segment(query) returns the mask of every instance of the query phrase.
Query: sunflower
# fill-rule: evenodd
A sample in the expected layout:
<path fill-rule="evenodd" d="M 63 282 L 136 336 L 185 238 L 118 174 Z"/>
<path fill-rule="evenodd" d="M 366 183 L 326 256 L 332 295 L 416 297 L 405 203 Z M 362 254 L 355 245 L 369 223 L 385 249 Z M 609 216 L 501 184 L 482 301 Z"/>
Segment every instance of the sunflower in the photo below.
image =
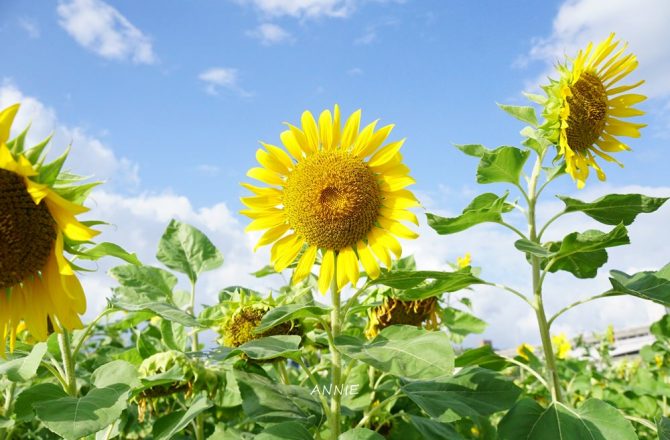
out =
<path fill-rule="evenodd" d="M 420 327 L 424 324 L 433 329 L 437 328 L 437 313 L 438 301 L 436 297 L 432 297 L 420 300 L 413 300 L 405 301 L 391 297 L 385 297 L 382 304 L 369 310 L 369 320 L 365 332 L 366 336 L 370 339 L 374 338 L 382 329 L 392 325 L 411 325 Z"/>
<path fill-rule="evenodd" d="M 276 271 L 281 272 L 297 260 L 292 282 L 297 283 L 309 275 L 320 250 L 321 265 L 318 281 L 319 290 L 324 293 L 335 279 L 338 290 L 350 283 L 354 286 L 360 277 L 359 264 L 372 280 L 380 275 L 380 262 L 387 267 L 391 267 L 391 253 L 399 259 L 402 249 L 396 237 L 411 239 L 419 236 L 400 221 L 406 221 L 419 225 L 416 216 L 407 209 L 419 205 L 417 199 L 406 187 L 414 183 L 399 151 L 405 139 L 384 144 L 394 125 L 388 125 L 376 130 L 376 120 L 359 131 L 361 111 L 355 111 L 341 128 L 339 107 L 335 106 L 334 111 L 324 110 L 317 121 L 310 112 L 304 112 L 301 119 L 302 129 L 290 124 L 280 137 L 285 149 L 272 145 L 261 143 L 264 148 L 257 151 L 256 157 L 261 166 L 250 170 L 247 175 L 267 185 L 262 187 L 242 183 L 254 195 L 240 199 L 249 209 L 241 212 L 254 220 L 246 227 L 247 231 L 265 230 L 256 247 L 272 244 L 271 260 Z"/>
<path fill-rule="evenodd" d="M 558 154 L 565 158 L 566 170 L 577 183 L 578 188 L 583 187 L 589 174 L 589 167 L 594 168 L 600 180 L 605 180 L 606 176 L 595 160 L 595 156 L 622 165 L 609 154 L 631 149 L 616 136 L 639 137 L 641 128 L 647 125 L 624 121 L 620 118 L 639 116 L 645 113 L 632 107 L 647 98 L 641 94 L 626 93 L 641 85 L 644 81 L 628 85 L 618 85 L 619 81 L 631 73 L 637 67 L 638 62 L 634 54 L 624 54 L 627 48 L 627 43 L 619 47 L 620 41 L 614 41 L 614 33 L 607 38 L 595 47 L 590 43 L 585 50 L 581 50 L 570 66 L 566 63 L 558 66 L 560 80 L 553 80 L 544 88 L 548 96 L 544 113 L 547 120 L 545 127 L 549 133 L 549 139 L 558 146 Z"/>
<path fill-rule="evenodd" d="M 67 153 L 45 166 L 42 154 L 47 142 L 42 143 L 27 151 L 23 151 L 25 132 L 11 142 L 7 143 L 12 123 L 19 108 L 17 104 L 0 111 L 0 339 L 0 354 L 4 355 L 7 339 L 13 352 L 17 330 L 26 329 L 34 340 L 40 341 L 45 340 L 52 329 L 59 332 L 63 329 L 81 328 L 82 324 L 79 316 L 86 311 L 86 301 L 83 290 L 70 262 L 64 256 L 64 248 L 72 249 L 77 243 L 90 241 L 98 233 L 78 221 L 75 216 L 88 210 L 71 199 L 80 199 L 92 185 L 72 186 L 73 176 L 69 174 L 60 180 L 59 173 Z"/>

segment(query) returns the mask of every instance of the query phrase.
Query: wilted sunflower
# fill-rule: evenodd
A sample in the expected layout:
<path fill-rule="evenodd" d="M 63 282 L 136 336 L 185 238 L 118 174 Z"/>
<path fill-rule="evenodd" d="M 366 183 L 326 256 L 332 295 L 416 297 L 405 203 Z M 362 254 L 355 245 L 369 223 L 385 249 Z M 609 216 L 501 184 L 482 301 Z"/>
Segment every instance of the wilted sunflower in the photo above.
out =
<path fill-rule="evenodd" d="M 645 113 L 631 107 L 647 98 L 641 94 L 625 93 L 641 85 L 644 81 L 628 85 L 616 85 L 637 67 L 638 62 L 634 54 L 624 54 L 628 44 L 619 47 L 620 41 L 614 41 L 614 34 L 612 34 L 594 48 L 591 42 L 585 50 L 580 50 L 571 67 L 566 63 L 558 66 L 560 78 L 544 88 L 548 96 L 544 113 L 547 120 L 545 128 L 549 130 L 551 139 L 558 147 L 560 156 L 565 158 L 566 170 L 576 181 L 579 188 L 583 187 L 589 174 L 589 167 L 594 168 L 600 180 L 605 180 L 605 174 L 597 163 L 594 154 L 608 161 L 620 163 L 608 154 L 631 149 L 615 136 L 640 137 L 639 129 L 647 125 L 623 121 L 619 118 L 638 116 Z"/>
<path fill-rule="evenodd" d="M 79 199 L 86 192 L 57 179 L 66 154 L 47 166 L 43 164 L 42 152 L 46 145 L 46 141 L 27 151 L 23 151 L 24 133 L 16 140 L 7 144 L 12 123 L 19 108 L 18 104 L 0 111 L 0 353 L 4 355 L 5 345 L 9 337 L 10 350 L 13 350 L 18 328 L 25 328 L 35 340 L 41 341 L 47 338 L 50 326 L 55 330 L 80 328 L 82 324 L 79 316 L 86 311 L 86 300 L 82 287 L 69 262 L 64 256 L 64 246 L 89 240 L 99 233 L 78 221 L 75 216 L 88 210 L 67 198 Z"/>
<path fill-rule="evenodd" d="M 258 303 L 256 304 L 242 306 L 237 310 L 227 319 L 223 323 L 219 329 L 221 336 L 219 342 L 228 347 L 238 347 L 252 340 L 275 335 L 301 335 L 302 331 L 298 323 L 290 321 L 277 325 L 262 333 L 256 333 L 256 329 L 260 324 L 263 317 L 271 308 Z"/>
<path fill-rule="evenodd" d="M 418 235 L 400 222 L 407 221 L 418 224 L 417 217 L 407 209 L 418 205 L 417 199 L 405 188 L 416 182 L 410 176 L 399 152 L 404 140 L 383 144 L 394 126 L 389 124 L 375 131 L 377 120 L 359 131 L 361 110 L 354 112 L 341 128 L 339 107 L 335 106 L 333 114 L 328 110 L 321 113 L 318 123 L 310 112 L 304 112 L 301 119 L 302 129 L 287 123 L 289 129 L 281 133 L 281 140 L 289 154 L 281 147 L 260 143 L 266 148 L 257 150 L 256 157 L 261 167 L 251 169 L 247 175 L 270 186 L 264 187 L 242 184 L 255 195 L 240 199 L 249 209 L 241 212 L 253 219 L 246 231 L 265 230 L 256 247 L 274 243 L 271 250 L 271 260 L 276 271 L 284 270 L 302 254 L 293 275 L 293 283 L 298 282 L 308 276 L 320 249 L 322 256 L 318 285 L 321 292 L 325 292 L 336 274 L 338 290 L 350 282 L 355 285 L 359 277 L 359 261 L 370 278 L 376 278 L 380 273 L 379 261 L 390 268 L 391 253 L 400 258 L 401 247 L 395 236 L 412 239 Z"/>
<path fill-rule="evenodd" d="M 365 332 L 366 336 L 370 339 L 374 338 L 381 330 L 391 325 L 411 325 L 419 327 L 426 323 L 431 328 L 437 328 L 437 308 L 438 302 L 436 297 L 432 297 L 420 300 L 403 301 L 399 299 L 390 297 L 385 297 L 383 303 L 376 307 L 369 309 L 368 315 L 369 319 Z"/>

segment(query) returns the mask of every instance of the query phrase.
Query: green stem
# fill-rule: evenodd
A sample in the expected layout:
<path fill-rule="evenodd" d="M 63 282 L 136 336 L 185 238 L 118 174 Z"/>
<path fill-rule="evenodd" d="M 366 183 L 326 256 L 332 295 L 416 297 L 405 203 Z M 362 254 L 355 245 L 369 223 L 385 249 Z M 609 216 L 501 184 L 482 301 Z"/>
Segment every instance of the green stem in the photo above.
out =
<path fill-rule="evenodd" d="M 515 227 L 503 221 L 496 222 L 514 232 L 522 239 L 528 239 L 528 237 Z"/>
<path fill-rule="evenodd" d="M 549 328 L 557 318 L 574 307 L 601 298 L 613 296 L 612 294 L 601 294 L 577 301 L 567 306 L 560 310 L 549 319 L 548 324 Z"/>
<path fill-rule="evenodd" d="M 195 421 L 195 436 L 196 440 L 205 440 L 204 421 L 204 417 L 202 413 L 196 416 Z M 190 302 L 189 306 L 187 310 L 189 314 L 195 318 L 196 289 L 196 283 L 193 279 L 191 282 L 191 289 Z M 192 331 L 191 351 L 197 352 L 199 348 L 199 344 L 198 331 L 196 327 Z"/>
<path fill-rule="evenodd" d="M 566 213 L 565 211 L 561 211 L 549 219 L 541 229 L 537 237 L 538 240 L 542 240 L 541 239 L 544 233 L 551 224 Z"/>
<path fill-rule="evenodd" d="M 401 391 L 398 390 L 392 395 L 386 399 L 381 402 L 376 406 L 362 418 L 359 422 L 356 427 L 358 428 L 363 427 L 367 424 L 376 413 L 383 410 L 385 406 L 400 397 Z"/>
<path fill-rule="evenodd" d="M 534 308 L 534 305 L 525 295 L 518 291 L 505 285 L 498 283 L 494 283 L 486 282 L 484 284 L 499 288 L 509 292 L 513 294 L 521 299 L 533 308 Z"/>
<path fill-rule="evenodd" d="M 285 365 L 285 361 L 283 360 L 278 360 L 276 363 L 277 368 L 279 372 L 279 374 L 282 380 L 285 385 L 290 385 L 290 380 Z"/>
<path fill-rule="evenodd" d="M 545 379 L 541 375 L 541 374 L 536 371 L 529 366 L 510 357 L 502 356 L 506 361 L 515 365 L 522 369 L 527 371 L 532 375 L 549 391 L 551 391 L 551 388 Z"/>
<path fill-rule="evenodd" d="M 534 307 L 542 343 L 546 365 L 550 379 L 552 399 L 555 401 L 562 402 L 562 397 L 556 364 L 556 361 L 551 340 L 549 328 L 543 303 L 542 290 L 541 263 L 539 258 L 535 255 L 531 255 L 532 277 L 532 285 L 534 300 Z M 537 199 L 538 195 L 536 191 L 537 183 L 542 169 L 543 153 L 538 156 L 528 183 L 528 213 L 529 239 L 536 244 L 542 245 L 537 233 L 536 211 Z"/>
<path fill-rule="evenodd" d="M 72 351 L 73 355 L 73 358 L 77 359 L 76 358 L 82 347 L 85 341 L 87 340 L 96 324 L 105 316 L 110 313 L 111 313 L 117 310 L 113 308 L 107 308 L 100 313 L 93 321 L 88 324 L 84 332 Z"/>
<path fill-rule="evenodd" d="M 313 386 L 317 388 L 318 392 L 317 393 L 320 399 L 326 415 L 326 417 L 330 419 L 330 409 L 327 401 L 323 393 L 319 389 L 319 384 L 313 373 L 306 364 L 302 358 L 295 359 L 303 369 L 311 382 L 312 382 Z"/>
<path fill-rule="evenodd" d="M 61 333 L 58 334 L 59 345 L 63 363 L 64 378 L 67 386 L 66 386 L 65 390 L 70 396 L 75 397 L 77 396 L 77 388 L 75 372 L 75 363 L 71 346 L 70 337 L 68 332 L 64 327 Z"/>
<path fill-rule="evenodd" d="M 644 426 L 650 429 L 655 433 L 657 432 L 657 427 L 651 422 L 645 419 L 633 416 L 625 415 L 624 416 L 625 418 L 631 421 L 635 422 Z"/>
<path fill-rule="evenodd" d="M 342 362 L 341 355 L 337 350 L 334 344 L 334 339 L 341 333 L 341 302 L 340 293 L 337 284 L 337 271 L 335 268 L 331 285 L 332 308 L 331 315 L 331 346 L 330 346 L 332 366 L 331 391 L 330 420 L 330 428 L 332 440 L 337 440 L 341 431 L 341 394 L 342 372 Z"/>

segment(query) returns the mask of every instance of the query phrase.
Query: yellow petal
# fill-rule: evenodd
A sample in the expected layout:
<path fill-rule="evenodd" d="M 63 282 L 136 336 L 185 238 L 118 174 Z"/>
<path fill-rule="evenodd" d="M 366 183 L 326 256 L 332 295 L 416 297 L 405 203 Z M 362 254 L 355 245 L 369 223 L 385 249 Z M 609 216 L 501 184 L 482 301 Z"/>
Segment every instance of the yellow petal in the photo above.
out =
<path fill-rule="evenodd" d="M 378 264 L 375 258 L 368 247 L 364 242 L 360 241 L 357 244 L 357 250 L 358 256 L 366 272 L 369 279 L 376 279 L 380 274 L 380 269 Z"/>
<path fill-rule="evenodd" d="M 289 155 L 282 149 L 276 146 L 269 144 L 264 143 L 260 142 L 276 160 L 280 161 L 287 170 L 291 170 L 294 164 Z"/>
<path fill-rule="evenodd" d="M 412 177 L 404 175 L 397 176 L 389 175 L 381 175 L 382 184 L 381 182 L 380 188 L 386 191 L 391 192 L 400 190 L 406 187 L 416 183 L 416 182 Z"/>
<path fill-rule="evenodd" d="M 282 224 L 286 221 L 284 215 L 268 215 L 267 217 L 255 219 L 245 228 L 246 232 L 262 230 L 266 229 L 273 228 Z"/>
<path fill-rule="evenodd" d="M 330 288 L 333 277 L 335 270 L 335 255 L 333 250 L 328 250 L 323 254 L 319 276 L 318 285 L 319 290 L 323 295 Z"/>
<path fill-rule="evenodd" d="M 100 233 L 79 222 L 74 215 L 88 211 L 88 209 L 84 207 L 71 202 L 63 198 L 52 190 L 49 190 L 49 194 L 44 199 L 51 215 L 62 232 L 69 238 L 76 241 L 89 241 Z"/>
<path fill-rule="evenodd" d="M 336 148 L 340 145 L 341 135 L 341 118 L 339 106 L 336 104 L 334 107 L 333 118 L 333 122 L 332 149 Z"/>
<path fill-rule="evenodd" d="M 364 157 L 359 152 L 366 147 L 373 136 L 375 127 L 379 120 L 375 120 L 364 128 L 356 139 L 353 146 L 352 150 L 354 154 L 360 157 Z"/>
<path fill-rule="evenodd" d="M 400 258 L 402 254 L 402 248 L 399 242 L 390 234 L 384 230 L 379 228 L 373 228 L 373 229 L 367 238 L 371 239 L 373 245 L 376 244 L 390 250 L 394 253 L 397 258 Z"/>
<path fill-rule="evenodd" d="M 302 128 L 305 134 L 307 141 L 309 145 L 309 151 L 317 151 L 319 144 L 319 137 L 318 128 L 315 120 L 311 112 L 306 111 L 301 115 L 301 120 Z"/>
<path fill-rule="evenodd" d="M 294 272 L 293 277 L 293 284 L 296 284 L 301 281 L 309 275 L 315 262 L 317 250 L 317 246 L 309 246 L 302 256 Z"/>
<path fill-rule="evenodd" d="M 613 123 L 609 122 L 605 127 L 605 132 L 611 135 L 616 136 L 623 136 L 632 137 L 636 138 L 641 136 L 639 129 L 642 127 L 635 126 L 638 124 L 622 123 Z"/>
<path fill-rule="evenodd" d="M 238 212 L 252 219 L 257 219 L 272 216 L 283 215 L 283 210 L 279 208 L 255 208 L 253 209 L 242 210 Z"/>
<path fill-rule="evenodd" d="M 267 209 L 275 207 L 281 204 L 281 198 L 274 196 L 255 196 L 251 197 L 243 197 L 239 200 L 246 206 L 253 209 Z"/>
<path fill-rule="evenodd" d="M 348 272 L 346 267 L 347 261 L 346 259 L 342 257 L 341 251 L 336 257 L 336 273 L 337 285 L 338 291 L 342 289 L 347 283 L 348 277 Z"/>
<path fill-rule="evenodd" d="M 294 262 L 301 250 L 306 241 L 296 236 L 296 240 L 288 245 L 282 253 L 283 254 L 279 255 L 274 264 L 275 271 L 280 272 L 287 268 L 291 264 Z"/>
<path fill-rule="evenodd" d="M 362 147 L 357 153 L 359 157 L 364 158 L 374 153 L 382 144 L 387 138 L 395 126 L 392 124 L 383 127 L 376 131 L 371 137 L 367 144 Z"/>
<path fill-rule="evenodd" d="M 324 110 L 321 114 L 319 118 L 319 124 L 318 122 L 321 144 L 323 150 L 330 150 L 333 146 L 333 124 L 331 112 L 328 110 Z"/>
<path fill-rule="evenodd" d="M 348 280 L 349 280 L 354 287 L 357 283 L 360 276 L 359 266 L 359 262 L 357 256 L 355 252 L 352 247 L 348 247 L 343 249 L 339 251 L 338 259 L 342 258 L 344 261 L 344 266 Z"/>
<path fill-rule="evenodd" d="M 289 225 L 285 223 L 271 228 L 269 229 L 262 235 L 254 248 L 254 252 L 260 247 L 267 245 L 276 241 L 289 229 Z"/>
<path fill-rule="evenodd" d="M 43 199 L 49 195 L 50 188 L 46 185 L 40 184 L 33 182 L 27 177 L 25 177 L 24 180 L 26 187 L 27 192 L 29 193 L 35 204 L 39 204 Z"/>
<path fill-rule="evenodd" d="M 272 246 L 271 251 L 271 260 L 273 263 L 283 254 L 294 244 L 299 240 L 297 234 L 293 233 L 284 237 L 279 240 Z"/>
<path fill-rule="evenodd" d="M 608 99 L 609 106 L 625 107 L 629 107 L 636 104 L 641 102 L 647 99 L 646 95 L 636 94 L 627 94 Z"/>
<path fill-rule="evenodd" d="M 272 155 L 266 151 L 262 149 L 258 149 L 256 153 L 256 158 L 259 163 L 265 168 L 269 170 L 273 171 L 281 175 L 288 175 L 288 169 L 277 159 Z"/>
<path fill-rule="evenodd" d="M 28 161 L 22 156 L 19 157 L 19 161 L 16 161 L 6 145 L 3 142 L 0 146 L 0 169 L 4 169 L 25 177 L 37 175 L 37 172 L 33 168 L 29 161 Z"/>
<path fill-rule="evenodd" d="M 63 254 L 64 250 L 63 234 L 59 232 L 57 234 L 53 252 L 55 256 L 58 267 L 59 273 L 62 275 L 75 275 L 69 263 L 65 258 Z"/>
<path fill-rule="evenodd" d="M 414 195 L 409 191 L 405 189 L 393 192 L 382 192 L 383 202 L 383 206 L 394 209 L 404 209 L 421 206 L 420 204 Z"/>
<path fill-rule="evenodd" d="M 354 142 L 358 135 L 359 127 L 360 126 L 361 110 L 359 109 L 350 116 L 345 124 L 342 136 L 341 143 L 341 149 L 348 149 Z"/>
<path fill-rule="evenodd" d="M 240 185 L 257 195 L 268 196 L 276 196 L 281 197 L 282 193 L 279 189 L 272 187 L 260 187 L 247 183 L 241 183 Z"/>
<path fill-rule="evenodd" d="M 9 138 L 11 127 L 15 117 L 21 105 L 17 103 L 6 108 L 0 111 L 0 144 L 4 144 Z M 0 167 L 2 167 L 1 163 Z"/>
<path fill-rule="evenodd" d="M 300 160 L 304 156 L 302 147 L 300 143 L 291 130 L 287 130 L 280 133 L 280 138 L 282 142 L 285 147 L 289 152 L 296 160 Z"/>
<path fill-rule="evenodd" d="M 400 149 L 404 143 L 406 139 L 402 139 L 402 140 L 390 143 L 381 149 L 371 157 L 368 163 L 370 167 L 375 167 L 380 166 L 388 162 L 393 159 L 395 155 Z"/>
<path fill-rule="evenodd" d="M 635 88 L 641 85 L 646 81 L 642 80 L 641 80 L 633 84 L 624 86 L 621 86 L 614 88 L 607 89 L 607 94 L 610 95 L 615 95 Z M 611 101 L 613 99 L 610 99 L 610 103 Z"/>
<path fill-rule="evenodd" d="M 645 112 L 637 109 L 625 107 L 612 107 L 607 112 L 608 114 L 617 117 L 631 117 L 640 116 L 645 114 Z"/>
<path fill-rule="evenodd" d="M 269 185 L 278 185 L 280 186 L 284 184 L 284 181 L 279 174 L 266 169 L 264 168 L 256 167 L 251 169 L 247 172 L 247 176 L 254 179 L 258 180 Z"/>
<path fill-rule="evenodd" d="M 402 220 L 411 222 L 418 226 L 419 225 L 418 220 L 416 216 L 413 212 L 403 209 L 393 209 L 385 207 L 380 208 L 380 214 L 384 217 L 389 219 L 398 221 Z"/>

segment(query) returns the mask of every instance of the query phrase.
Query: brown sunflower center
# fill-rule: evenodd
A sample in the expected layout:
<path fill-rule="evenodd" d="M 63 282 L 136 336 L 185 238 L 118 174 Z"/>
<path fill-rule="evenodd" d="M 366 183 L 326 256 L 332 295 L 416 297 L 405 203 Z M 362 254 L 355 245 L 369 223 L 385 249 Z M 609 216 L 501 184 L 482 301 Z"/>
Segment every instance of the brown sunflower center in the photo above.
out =
<path fill-rule="evenodd" d="M 289 223 L 296 233 L 304 237 L 308 244 L 321 248 L 337 250 L 354 245 L 368 234 L 374 225 L 381 205 L 381 193 L 375 174 L 361 159 L 347 152 L 318 152 L 300 162 L 290 174 L 284 191 L 283 204 L 287 214 Z"/>
<path fill-rule="evenodd" d="M 595 73 L 583 72 L 580 77 L 570 88 L 572 96 L 567 98 L 570 111 L 568 118 L 568 126 L 566 130 L 568 145 L 574 150 L 585 150 L 593 146 L 604 130 L 607 117 L 608 99 L 606 90 L 601 80 Z"/>
<path fill-rule="evenodd" d="M 27 190 L 22 177 L 9 171 L 0 168 L 0 290 L 14 286 L 30 275 L 35 274 L 44 267 L 51 251 L 56 237 L 55 223 L 44 203 L 36 205 Z"/>

